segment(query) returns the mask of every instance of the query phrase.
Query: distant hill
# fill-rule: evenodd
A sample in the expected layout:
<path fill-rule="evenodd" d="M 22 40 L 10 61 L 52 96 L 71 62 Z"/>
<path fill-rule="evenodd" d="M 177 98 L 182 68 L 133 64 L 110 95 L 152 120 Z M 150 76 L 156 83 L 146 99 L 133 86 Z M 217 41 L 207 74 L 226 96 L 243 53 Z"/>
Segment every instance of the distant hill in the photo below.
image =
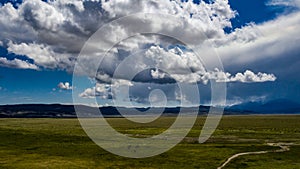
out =
<path fill-rule="evenodd" d="M 13 118 L 38 117 L 42 118 L 45 117 L 76 117 L 75 111 L 74 110 L 74 106 L 70 105 L 50 104 L 21 104 L 19 105 L 1 105 L 0 108 L 0 117 L 15 117 Z"/>
<path fill-rule="evenodd" d="M 64 117 L 73 118 L 77 117 L 75 110 L 73 105 L 48 104 L 20 104 L 18 105 L 0 105 L 0 118 L 49 118 L 47 117 L 53 118 L 57 118 Z M 99 117 L 99 109 L 104 117 L 122 117 L 121 112 L 127 115 L 133 115 L 132 112 L 139 112 L 134 115 L 139 115 L 152 114 L 161 113 L 166 116 L 173 115 L 177 115 L 181 111 L 186 113 L 198 111 L 198 114 L 205 115 L 209 110 L 209 106 L 190 107 L 186 108 L 182 107 L 162 108 L 136 108 L 114 107 L 102 107 L 98 108 L 81 105 L 76 105 L 76 111 L 83 112 L 85 117 Z"/>
<path fill-rule="evenodd" d="M 73 118 L 77 117 L 75 110 L 73 105 L 49 104 L 21 104 L 17 105 L 0 105 L 0 118 Z M 99 117 L 99 109 L 104 117 L 122 117 L 121 112 L 126 115 L 133 115 L 133 111 L 135 115 L 156 114 L 162 112 L 162 116 L 176 116 L 180 111 L 187 114 L 193 112 L 198 112 L 198 115 L 205 115 L 209 112 L 210 108 L 209 106 L 189 107 L 178 107 L 156 108 L 137 108 L 115 107 L 100 107 L 100 108 L 81 105 L 76 105 L 76 111 L 80 112 L 84 112 L 84 117 Z M 300 114 L 300 104 L 289 100 L 283 99 L 278 99 L 267 102 L 249 102 L 231 106 L 229 107 L 225 107 L 224 112 L 225 115 L 236 115 L 259 114 Z"/>

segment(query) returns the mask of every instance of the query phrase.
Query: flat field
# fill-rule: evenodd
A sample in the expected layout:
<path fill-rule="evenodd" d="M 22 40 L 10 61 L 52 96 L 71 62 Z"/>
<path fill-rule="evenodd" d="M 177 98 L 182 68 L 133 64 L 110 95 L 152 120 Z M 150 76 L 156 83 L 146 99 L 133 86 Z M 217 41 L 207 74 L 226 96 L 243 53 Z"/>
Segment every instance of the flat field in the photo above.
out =
<path fill-rule="evenodd" d="M 289 151 L 281 152 L 272 152 L 264 154 L 250 155 L 245 155 L 234 159 L 224 167 L 224 169 L 235 168 L 268 169 L 300 169 L 300 116 L 294 115 L 287 115 L 269 116 L 224 116 L 214 134 L 206 143 L 202 144 L 196 143 L 205 119 L 205 117 L 199 117 L 196 122 L 193 128 L 185 139 L 179 144 L 170 150 L 157 156 L 143 159 L 132 159 L 114 155 L 104 150 L 95 144 L 85 133 L 81 127 L 77 119 L 30 119 L 26 118 L 22 119 L 0 119 L 0 168 L 63 168 L 120 168 L 124 169 L 129 168 L 192 168 L 215 169 L 222 165 L 228 158 L 235 154 L 245 152 L 266 151 L 274 151 L 280 149 L 280 147 L 270 146 L 266 143 L 292 143 L 289 147 Z M 145 125 L 136 125 L 124 119 L 118 118 L 107 119 L 114 128 L 123 133 L 135 137 L 145 137 L 161 133 L 171 125 L 175 118 L 173 117 L 164 117 Z"/>

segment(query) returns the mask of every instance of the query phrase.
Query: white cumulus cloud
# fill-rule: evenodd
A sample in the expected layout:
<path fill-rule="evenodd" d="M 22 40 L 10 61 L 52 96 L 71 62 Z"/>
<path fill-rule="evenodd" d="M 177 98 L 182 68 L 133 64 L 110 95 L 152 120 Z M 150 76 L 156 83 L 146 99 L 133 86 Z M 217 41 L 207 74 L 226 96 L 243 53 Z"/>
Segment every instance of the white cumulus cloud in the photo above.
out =
<path fill-rule="evenodd" d="M 40 69 L 35 65 L 30 63 L 29 62 L 18 59 L 14 58 L 16 59 L 11 60 L 5 59 L 7 58 L 0 57 L 0 66 L 5 67 L 13 68 L 24 69 L 32 69 L 36 70 Z"/>
<path fill-rule="evenodd" d="M 268 69 L 257 70 L 250 67 L 245 68 L 239 65 L 252 65 L 265 59 L 275 59 L 284 57 L 288 58 L 287 52 L 296 53 L 299 48 L 300 40 L 297 36 L 300 32 L 300 12 L 291 13 L 260 24 L 250 23 L 246 26 L 234 30 L 228 34 L 224 32 L 224 28 L 231 27 L 231 21 L 239 12 L 231 9 L 228 0 L 215 0 L 208 3 L 201 1 L 196 5 L 193 1 L 169 0 L 160 1 L 154 0 L 85 0 L 81 1 L 75 0 L 66 0 L 45 2 L 38 0 L 26 0 L 15 9 L 9 2 L 0 7 L 0 45 L 6 48 L 11 54 L 24 55 L 33 61 L 32 63 L 18 59 L 9 60 L 5 58 L 0 58 L 0 66 L 27 69 L 40 69 L 65 70 L 72 73 L 78 54 L 88 38 L 100 28 L 114 20 L 124 16 L 139 13 L 170 14 L 178 18 L 175 22 L 171 20 L 166 20 L 160 17 L 147 19 L 137 27 L 134 18 L 129 22 L 109 25 L 111 29 L 101 38 L 106 38 L 107 44 L 121 37 L 125 37 L 135 31 L 146 30 L 176 34 L 187 39 L 189 44 L 196 48 L 200 44 L 211 44 L 219 55 L 227 71 L 216 70 L 207 70 L 200 57 L 206 57 L 205 52 L 200 56 L 195 55 L 192 50 L 186 49 L 185 44 L 174 39 L 157 35 L 148 35 L 140 34 L 120 42 L 104 57 L 97 40 L 91 47 L 90 51 L 82 60 L 82 71 L 88 76 L 97 80 L 96 86 L 85 90 L 79 95 L 84 98 L 99 97 L 108 99 L 114 97 L 115 93 L 111 90 L 111 86 L 120 90 L 123 85 L 135 86 L 133 82 L 146 83 L 139 86 L 146 86 L 150 83 L 168 84 L 174 81 L 189 83 L 200 83 L 207 84 L 210 79 L 219 82 L 232 82 L 249 83 L 273 81 L 277 80 L 275 74 L 265 73 Z M 280 0 L 273 0 L 273 5 L 281 4 L 294 6 L 298 0 L 290 0 L 288 5 Z M 98 57 L 103 57 L 98 74 L 94 77 L 97 64 L 94 59 Z M 61 82 L 58 87 L 65 90 L 73 89 L 71 84 Z M 235 74 L 231 75 L 230 67 L 238 66 L 242 67 L 234 70 Z M 132 79 L 130 72 L 141 72 Z M 119 73 L 114 75 L 117 68 Z M 95 48 L 101 50 L 95 52 Z M 140 94 L 137 89 L 136 93 Z"/>
<path fill-rule="evenodd" d="M 18 8 L 14 8 L 9 2 L 0 7 L 0 39 L 10 52 L 30 57 L 38 67 L 50 69 L 61 69 L 71 71 L 76 60 L 77 55 L 85 41 L 100 27 L 114 19 L 131 14 L 143 12 L 150 13 L 172 14 L 178 17 L 185 18 L 186 23 L 182 22 L 184 27 L 183 32 L 192 42 L 196 43 L 200 38 L 193 33 L 188 26 L 188 24 L 203 28 L 209 38 L 220 37 L 225 36 L 223 28 L 232 26 L 230 21 L 237 13 L 231 9 L 227 0 L 217 0 L 212 3 L 206 3 L 202 2 L 198 5 L 191 1 L 183 2 L 178 0 L 174 1 L 160 1 L 152 0 L 148 1 L 144 0 L 124 1 L 106 1 L 88 0 L 80 1 L 76 0 L 68 1 L 53 1 L 45 2 L 38 0 L 27 0 L 20 4 Z M 178 25 L 167 24 L 158 17 L 155 25 L 151 22 L 145 23 L 144 27 L 156 27 L 156 29 L 163 29 L 177 32 Z M 126 29 L 121 25 L 117 25 L 113 30 L 120 32 L 117 34 L 129 34 L 131 28 Z M 147 41 L 139 41 L 139 44 L 147 44 Z"/>
<path fill-rule="evenodd" d="M 42 66 L 46 68 L 55 68 L 56 61 L 54 57 L 55 54 L 54 53 L 49 47 L 42 44 L 33 44 L 35 43 L 29 44 L 24 43 L 18 44 L 13 44 L 11 41 L 8 45 L 8 51 L 19 55 L 24 55 L 28 57 L 33 60 L 34 60 L 35 64 Z"/>
<path fill-rule="evenodd" d="M 229 78 L 228 79 L 229 82 L 243 82 L 245 83 L 258 82 L 275 81 L 276 79 L 275 75 L 273 74 L 262 73 L 260 72 L 256 74 L 249 70 L 247 70 L 243 73 L 238 73 L 234 76 Z"/>
<path fill-rule="evenodd" d="M 58 85 L 59 88 L 63 90 L 72 90 L 73 88 L 70 84 L 69 82 L 64 82 L 66 83 L 60 82 Z"/>

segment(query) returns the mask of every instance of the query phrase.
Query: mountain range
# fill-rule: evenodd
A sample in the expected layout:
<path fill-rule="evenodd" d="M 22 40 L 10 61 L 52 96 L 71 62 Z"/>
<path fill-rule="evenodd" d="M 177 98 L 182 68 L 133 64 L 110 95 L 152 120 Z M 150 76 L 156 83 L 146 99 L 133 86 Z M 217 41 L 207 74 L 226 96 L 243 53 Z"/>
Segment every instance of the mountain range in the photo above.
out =
<path fill-rule="evenodd" d="M 74 105 L 48 104 L 20 104 L 16 105 L 0 105 L 0 118 L 73 118 L 77 117 L 75 110 Z M 209 111 L 210 107 L 202 105 L 198 107 L 178 107 L 156 108 L 137 108 L 115 107 L 110 106 L 106 107 L 93 107 L 82 105 L 76 105 L 76 111 L 84 113 L 84 117 L 99 117 L 99 109 L 104 117 L 122 117 L 121 111 L 127 115 L 133 115 L 132 111 L 133 112 L 138 112 L 138 114 L 135 113 L 134 115 L 140 115 L 162 113 L 163 116 L 172 116 L 177 115 L 180 111 L 187 114 L 191 112 L 198 112 L 198 115 L 206 115 Z M 237 115 L 260 114 L 300 114 L 300 104 L 289 100 L 283 99 L 279 99 L 266 102 L 259 101 L 257 102 L 247 102 L 230 106 L 224 107 L 224 115 Z"/>

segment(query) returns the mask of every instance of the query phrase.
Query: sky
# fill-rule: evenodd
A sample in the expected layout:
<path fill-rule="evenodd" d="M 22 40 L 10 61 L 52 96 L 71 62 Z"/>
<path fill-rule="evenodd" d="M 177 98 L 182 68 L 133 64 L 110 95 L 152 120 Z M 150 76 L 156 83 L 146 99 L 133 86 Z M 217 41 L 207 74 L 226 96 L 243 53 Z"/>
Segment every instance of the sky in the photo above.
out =
<path fill-rule="evenodd" d="M 124 106 L 175 106 L 179 105 L 188 106 L 203 104 L 212 104 L 212 84 L 226 84 L 226 102 L 219 103 L 229 105 L 252 101 L 266 101 L 274 99 L 287 99 L 298 102 L 300 95 L 300 82 L 299 78 L 300 66 L 300 0 L 251 0 L 246 1 L 234 0 L 206 0 L 182 1 L 178 0 L 164 1 L 154 0 L 142 1 L 134 0 L 130 1 L 124 0 L 115 1 L 93 0 L 48 1 L 32 0 L 0 0 L 0 104 L 47 103 L 74 104 L 85 104 L 103 106 L 109 105 Z M 145 22 L 140 22 L 142 13 L 150 13 L 149 18 L 143 18 Z M 113 46 L 108 50 L 104 50 L 107 46 Z M 221 65 L 216 64 L 219 57 Z M 164 35 L 156 34 L 163 31 Z M 145 31 L 150 33 L 139 33 Z"/>

